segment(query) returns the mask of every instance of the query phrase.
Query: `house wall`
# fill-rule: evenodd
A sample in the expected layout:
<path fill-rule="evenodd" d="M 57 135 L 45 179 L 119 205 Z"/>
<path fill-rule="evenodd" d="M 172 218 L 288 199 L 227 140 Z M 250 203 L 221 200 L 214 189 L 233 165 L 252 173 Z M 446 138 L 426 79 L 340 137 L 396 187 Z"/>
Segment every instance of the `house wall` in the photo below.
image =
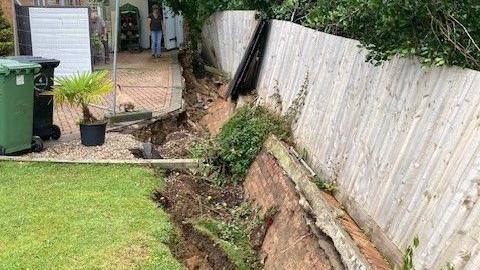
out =
<path fill-rule="evenodd" d="M 284 113 L 293 105 L 300 111 L 293 129 L 298 148 L 307 154 L 307 160 L 318 173 L 339 185 L 336 196 L 382 251 L 397 263 L 415 236 L 419 237 L 420 245 L 414 254 L 415 269 L 440 269 L 450 262 L 458 269 L 478 269 L 480 259 L 480 72 L 456 67 L 445 68 L 424 68 L 414 59 L 393 59 L 377 67 L 365 62 L 366 51 L 358 47 L 359 41 L 326 34 L 285 21 L 273 21 L 257 88 L 260 98 L 267 104 L 279 105 Z M 253 13 L 224 12 L 214 15 L 204 28 L 205 51 L 217 66 L 228 72 L 235 72 L 245 49 L 238 44 L 248 44 L 254 22 Z"/>

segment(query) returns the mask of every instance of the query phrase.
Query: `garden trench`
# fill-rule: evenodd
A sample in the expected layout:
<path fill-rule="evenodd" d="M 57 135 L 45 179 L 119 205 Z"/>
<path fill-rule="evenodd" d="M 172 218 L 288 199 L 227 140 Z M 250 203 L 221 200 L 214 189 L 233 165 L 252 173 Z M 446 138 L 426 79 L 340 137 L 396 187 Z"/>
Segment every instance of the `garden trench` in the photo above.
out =
<path fill-rule="evenodd" d="M 294 179 L 299 171 L 308 172 L 300 162 L 292 161 L 286 166 L 283 161 L 286 157 L 295 160 L 289 153 L 278 155 L 277 151 L 264 147 L 251 166 L 242 184 L 214 185 L 202 168 L 178 171 L 174 170 L 158 171 L 167 184 L 152 194 L 152 199 L 169 214 L 178 232 L 175 238 L 168 243 L 173 253 L 189 269 L 392 269 L 366 237 L 356 237 L 364 234 L 351 219 L 342 226 L 340 221 L 346 214 L 340 205 L 326 203 L 330 198 L 317 188 L 311 179 L 307 181 L 315 186 L 316 191 L 327 213 L 320 213 L 316 207 L 317 201 L 304 194 L 304 185 Z M 182 159 L 191 157 L 190 150 L 197 141 L 208 136 L 215 136 L 223 125 L 235 111 L 235 105 L 223 97 L 225 86 L 220 83 L 223 79 L 214 74 L 208 74 L 199 79 L 193 72 L 191 55 L 184 51 L 180 56 L 186 87 L 184 94 L 185 109 L 157 120 L 124 128 L 121 132 L 131 134 L 149 146 L 150 150 L 137 149 L 137 155 L 148 158 Z M 218 222 L 217 232 L 213 233 L 203 230 L 209 226 L 199 226 L 201 220 L 212 220 Z M 242 231 L 246 245 L 238 244 L 231 230 Z M 328 225 L 323 220 L 332 221 Z"/>
<path fill-rule="evenodd" d="M 335 251 L 330 256 L 323 250 L 327 245 L 330 252 L 335 249 L 329 238 L 323 238 L 324 246 L 320 245 L 306 222 L 307 215 L 299 204 L 299 198 L 291 181 L 287 178 L 272 156 L 262 152 L 252 166 L 243 185 L 230 184 L 220 187 L 211 183 L 197 171 L 178 171 L 172 170 L 159 172 L 166 181 L 166 186 L 152 193 L 152 199 L 170 215 L 171 220 L 177 229 L 178 235 L 169 244 L 174 255 L 190 269 L 345 269 Z M 189 149 L 195 140 L 205 135 L 208 129 L 200 131 L 194 125 L 188 124 L 185 115 L 174 115 L 139 129 L 134 130 L 132 134 L 153 144 L 159 156 L 167 158 L 184 158 L 189 156 Z M 238 265 L 216 241 L 195 227 L 194 221 L 203 218 L 210 218 L 228 224 L 236 222 L 235 212 L 240 211 L 246 204 L 254 213 L 243 217 L 244 221 L 254 226 L 248 234 L 248 242 L 255 254 L 255 262 L 249 262 L 253 267 L 244 268 Z M 216 119 L 222 122 L 226 120 L 206 113 L 200 122 L 212 128 L 214 133 L 221 123 L 207 123 L 205 119 Z M 214 113 L 218 114 L 220 105 L 214 104 Z M 257 215 L 262 216 L 261 223 L 255 220 Z M 273 209 L 278 209 L 273 214 L 268 212 Z M 221 100 L 216 102 L 223 104 Z"/>
<path fill-rule="evenodd" d="M 152 194 L 152 199 L 169 214 L 178 232 L 177 236 L 169 243 L 172 253 L 189 269 L 229 269 L 246 268 L 238 265 L 226 253 L 214 239 L 196 228 L 194 221 L 200 218 L 209 218 L 226 223 L 231 222 L 234 217 L 233 212 L 246 205 L 242 185 L 230 185 L 221 187 L 211 184 L 195 170 L 164 170 L 159 172 L 160 176 L 166 180 L 166 185 Z M 221 126 L 230 114 L 225 114 L 220 118 L 216 114 L 214 120 L 209 118 L 216 113 L 212 112 L 212 108 L 217 108 L 220 112 L 224 106 L 232 107 L 230 103 L 220 98 L 215 89 L 219 83 L 214 78 L 206 76 L 202 79 L 197 80 L 189 68 L 185 68 L 183 74 L 186 79 L 186 89 L 183 97 L 185 106 L 182 110 L 171 113 L 155 120 L 142 122 L 114 130 L 122 133 L 132 135 L 139 141 L 144 143 L 142 148 L 129 149 L 137 158 L 184 159 L 189 158 L 190 154 L 189 150 L 198 139 L 208 136 L 211 125 Z M 254 242 L 262 242 L 262 233 L 255 238 Z M 185 58 L 179 57 L 183 65 L 185 61 Z M 257 227 L 263 227 L 260 223 Z"/>

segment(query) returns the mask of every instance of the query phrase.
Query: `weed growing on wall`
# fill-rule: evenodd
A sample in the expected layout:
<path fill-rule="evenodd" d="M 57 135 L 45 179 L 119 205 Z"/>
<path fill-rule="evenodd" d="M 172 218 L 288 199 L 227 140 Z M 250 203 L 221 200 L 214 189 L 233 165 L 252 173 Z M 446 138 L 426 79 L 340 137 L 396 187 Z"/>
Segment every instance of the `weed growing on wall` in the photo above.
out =
<path fill-rule="evenodd" d="M 324 180 L 319 177 L 316 177 L 314 180 L 314 182 L 320 190 L 323 190 L 330 193 L 334 192 L 337 188 L 336 184 L 333 182 L 329 182 Z"/>
<path fill-rule="evenodd" d="M 284 118 L 262 107 L 256 107 L 244 106 L 223 126 L 219 134 L 216 138 L 203 140 L 197 143 L 192 151 L 192 155 L 197 158 L 203 158 L 212 165 L 216 174 L 214 180 L 217 184 L 221 185 L 233 182 L 234 183 L 240 182 L 244 177 L 251 164 L 259 153 L 268 135 L 273 134 L 279 138 L 285 140 L 290 138 L 290 126 Z"/>
<path fill-rule="evenodd" d="M 447 263 L 447 265 L 445 269 L 448 270 L 455 270 L 455 268 L 452 263 L 448 262 L 450 263 Z"/>
<path fill-rule="evenodd" d="M 403 262 L 401 267 L 395 269 L 402 270 L 414 270 L 415 268 L 414 269 L 413 257 L 415 249 L 417 248 L 419 244 L 419 240 L 418 237 L 415 236 L 412 244 L 408 246 L 403 257 Z"/>
<path fill-rule="evenodd" d="M 299 91 L 296 95 L 295 99 L 293 100 L 291 105 L 288 109 L 285 115 L 288 121 L 292 123 L 293 125 L 296 124 L 305 105 L 305 101 L 308 93 L 309 83 L 310 85 L 309 77 L 309 73 L 307 72 L 305 76 L 304 80 Z"/>

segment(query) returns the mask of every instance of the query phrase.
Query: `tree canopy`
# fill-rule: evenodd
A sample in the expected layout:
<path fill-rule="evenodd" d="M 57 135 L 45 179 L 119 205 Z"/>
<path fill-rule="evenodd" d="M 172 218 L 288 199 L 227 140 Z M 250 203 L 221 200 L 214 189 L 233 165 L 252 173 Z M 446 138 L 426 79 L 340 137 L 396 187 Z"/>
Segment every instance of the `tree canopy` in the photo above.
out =
<path fill-rule="evenodd" d="M 191 33 L 193 39 L 198 39 L 204 22 L 213 12 L 234 9 L 254 9 L 259 11 L 266 17 L 291 21 L 318 30 L 359 40 L 363 46 L 369 50 L 367 60 L 376 63 L 389 59 L 396 55 L 403 57 L 417 56 L 424 65 L 456 65 L 480 70 L 480 12 L 480 1 L 476 0 L 323 0 L 235 0 L 231 1 L 223 0 L 164 0 L 177 12 L 182 12 L 189 25 Z"/>

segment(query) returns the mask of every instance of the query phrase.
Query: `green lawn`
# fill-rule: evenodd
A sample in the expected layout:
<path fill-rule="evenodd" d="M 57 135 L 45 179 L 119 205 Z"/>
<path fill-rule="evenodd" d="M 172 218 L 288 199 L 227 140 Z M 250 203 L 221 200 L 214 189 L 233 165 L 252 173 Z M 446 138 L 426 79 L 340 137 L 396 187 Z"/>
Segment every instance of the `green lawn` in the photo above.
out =
<path fill-rule="evenodd" d="M 161 184 L 150 169 L 127 166 L 59 165 L 0 162 L 0 269 L 182 269 L 181 265 L 172 255 L 165 243 L 172 237 L 174 230 L 168 219 L 167 215 L 152 202 L 149 196 L 155 187 Z"/>

